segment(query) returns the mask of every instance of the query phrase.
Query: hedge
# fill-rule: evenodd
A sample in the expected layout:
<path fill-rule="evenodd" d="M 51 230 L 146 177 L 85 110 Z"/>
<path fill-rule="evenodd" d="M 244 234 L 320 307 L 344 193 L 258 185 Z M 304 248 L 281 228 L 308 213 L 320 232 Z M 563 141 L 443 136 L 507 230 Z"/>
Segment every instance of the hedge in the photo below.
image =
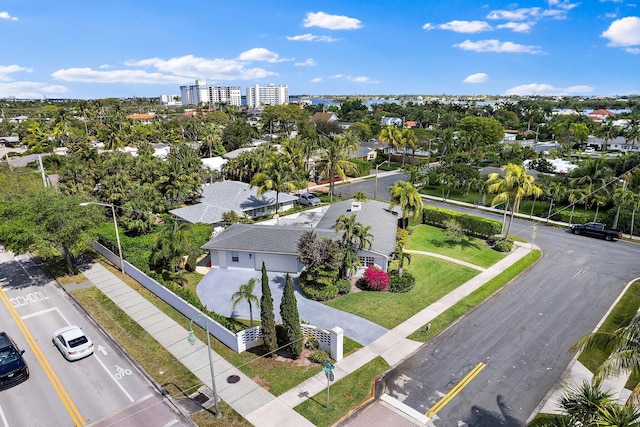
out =
<path fill-rule="evenodd" d="M 425 224 L 433 225 L 441 228 L 445 228 L 445 222 L 452 219 L 459 223 L 463 229 L 464 233 L 475 237 L 488 238 L 501 232 L 502 226 L 501 222 L 491 219 L 471 215 L 440 208 L 428 206 L 424 206 L 422 222 Z"/>
<path fill-rule="evenodd" d="M 360 177 L 369 175 L 372 167 L 371 162 L 365 160 L 359 159 L 353 159 L 349 160 L 356 166 L 356 172 L 354 177 Z"/>

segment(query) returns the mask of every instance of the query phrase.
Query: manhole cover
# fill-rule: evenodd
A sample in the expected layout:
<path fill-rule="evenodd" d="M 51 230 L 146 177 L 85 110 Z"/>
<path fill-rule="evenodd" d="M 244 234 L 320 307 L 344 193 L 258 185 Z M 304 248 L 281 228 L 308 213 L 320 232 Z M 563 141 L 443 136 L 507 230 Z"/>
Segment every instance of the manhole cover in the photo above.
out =
<path fill-rule="evenodd" d="M 193 396 L 193 400 L 200 404 L 203 404 L 209 400 L 209 397 L 202 393 L 198 393 L 194 398 Z"/>
<path fill-rule="evenodd" d="M 227 378 L 227 382 L 231 384 L 235 384 L 235 383 L 239 382 L 240 378 L 238 375 L 232 375 L 228 377 Z"/>

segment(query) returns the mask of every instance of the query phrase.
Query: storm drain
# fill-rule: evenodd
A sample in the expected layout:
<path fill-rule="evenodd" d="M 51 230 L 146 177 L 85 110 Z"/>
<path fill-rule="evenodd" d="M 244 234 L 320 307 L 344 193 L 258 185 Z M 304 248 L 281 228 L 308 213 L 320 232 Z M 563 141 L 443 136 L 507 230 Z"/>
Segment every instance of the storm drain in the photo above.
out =
<path fill-rule="evenodd" d="M 227 377 L 227 382 L 230 384 L 234 384 L 239 382 L 240 378 L 238 375 L 231 375 Z"/>
<path fill-rule="evenodd" d="M 191 398 L 196 402 L 201 405 L 211 399 L 206 395 L 200 392 L 195 396 Z"/>

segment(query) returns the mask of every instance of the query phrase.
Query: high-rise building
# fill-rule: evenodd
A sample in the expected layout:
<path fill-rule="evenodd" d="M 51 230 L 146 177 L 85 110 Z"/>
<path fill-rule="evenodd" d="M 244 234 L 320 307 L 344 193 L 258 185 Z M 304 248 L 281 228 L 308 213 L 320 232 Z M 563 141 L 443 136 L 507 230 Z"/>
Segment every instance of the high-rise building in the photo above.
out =
<path fill-rule="evenodd" d="M 233 106 L 241 106 L 241 88 L 238 86 L 212 86 L 207 84 L 206 80 L 195 80 L 195 85 L 180 87 L 182 103 L 183 106 L 192 105 L 203 105 L 208 104 L 212 106 L 215 104 L 225 104 Z"/>
<path fill-rule="evenodd" d="M 274 84 L 270 84 L 267 86 L 260 86 L 257 84 L 246 89 L 246 101 L 248 108 L 259 108 L 265 105 L 283 105 L 289 103 L 289 94 L 287 85 L 281 85 L 275 86 Z"/>

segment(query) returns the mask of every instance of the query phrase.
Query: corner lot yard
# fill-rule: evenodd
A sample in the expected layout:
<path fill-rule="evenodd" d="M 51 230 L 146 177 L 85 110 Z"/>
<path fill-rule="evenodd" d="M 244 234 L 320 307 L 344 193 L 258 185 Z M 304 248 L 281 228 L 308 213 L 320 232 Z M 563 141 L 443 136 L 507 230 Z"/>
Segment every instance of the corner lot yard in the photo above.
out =
<path fill-rule="evenodd" d="M 367 291 L 352 293 L 326 303 L 330 306 L 360 316 L 389 329 L 393 328 L 469 280 L 480 272 L 479 271 L 453 262 L 420 254 L 412 253 L 410 265 L 405 265 L 405 270 L 413 274 L 416 279 L 416 285 L 414 289 L 406 293 L 373 292 Z M 421 224 L 415 227 L 406 244 L 406 249 L 441 254 L 482 267 L 488 267 L 506 256 L 490 248 L 484 240 L 468 237 L 460 244 L 449 244 L 445 230 Z"/>

